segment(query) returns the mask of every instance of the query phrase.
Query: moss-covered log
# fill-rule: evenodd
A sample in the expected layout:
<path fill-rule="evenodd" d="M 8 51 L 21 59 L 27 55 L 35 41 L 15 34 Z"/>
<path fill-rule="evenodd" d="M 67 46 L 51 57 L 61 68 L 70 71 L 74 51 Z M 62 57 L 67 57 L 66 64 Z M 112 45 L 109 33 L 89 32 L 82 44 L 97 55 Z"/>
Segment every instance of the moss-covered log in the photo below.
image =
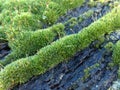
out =
<path fill-rule="evenodd" d="M 36 32 L 30 31 L 24 32 L 17 34 L 16 38 L 11 41 L 9 41 L 9 46 L 11 47 L 12 51 L 5 59 L 6 60 L 4 60 L 0 62 L 4 65 L 8 64 L 13 61 L 18 59 L 21 58 L 32 55 L 34 55 L 38 50 L 54 41 L 56 38 L 60 38 L 60 37 L 64 36 L 64 25 L 60 23 L 60 24 L 55 25 L 46 29 L 40 30 L 34 31 Z"/>
<path fill-rule="evenodd" d="M 90 43 L 96 39 L 99 39 L 100 36 L 105 34 L 106 33 L 113 32 L 111 31 L 118 29 L 116 28 L 120 28 L 120 15 L 119 17 L 120 12 L 120 10 L 119 12 L 120 7 L 119 7 L 115 9 L 110 13 L 105 16 L 99 20 L 95 22 L 88 27 L 83 29 L 82 31 L 77 34 L 72 35 L 68 36 L 65 37 L 59 40 L 58 40 L 50 45 L 47 46 L 39 50 L 39 52 L 33 56 L 25 58 L 23 58 L 12 63 L 8 65 L 2 70 L 1 69 L 0 76 L 0 84 L 1 90 L 6 90 L 13 87 L 15 85 L 19 83 L 23 83 L 25 82 L 32 77 L 32 76 L 41 74 L 45 72 L 47 70 L 53 67 L 59 63 L 65 60 L 67 60 L 75 54 L 76 52 L 81 50 L 88 46 Z"/>

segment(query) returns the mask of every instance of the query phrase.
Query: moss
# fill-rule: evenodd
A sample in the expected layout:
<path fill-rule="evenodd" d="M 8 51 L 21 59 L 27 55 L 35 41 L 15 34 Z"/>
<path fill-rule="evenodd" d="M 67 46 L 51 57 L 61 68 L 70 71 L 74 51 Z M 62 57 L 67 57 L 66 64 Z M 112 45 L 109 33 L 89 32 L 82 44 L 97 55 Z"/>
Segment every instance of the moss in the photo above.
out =
<path fill-rule="evenodd" d="M 10 1 L 6 0 L 3 2 L 1 3 L 3 3 L 2 6 L 3 10 L 2 8 L 2 14 L 7 11 L 11 12 L 9 14 L 8 16 L 6 13 L 4 17 L 9 17 L 10 19 L 10 16 L 12 20 L 17 14 L 19 17 L 19 14 L 24 13 L 31 13 L 36 15 L 37 13 L 37 17 L 41 17 L 43 12 L 44 11 L 46 6 L 44 5 L 48 2 L 45 0 L 39 0 L 41 1 L 37 0 L 36 1 L 36 2 L 33 0 L 28 0 L 30 1 L 26 0 L 19 0 L 21 1 L 15 0 L 8 0 Z M 16 15 L 15 16 L 11 16 L 11 14 L 15 13 L 16 11 Z M 4 20 L 6 21 L 5 18 Z"/>
<path fill-rule="evenodd" d="M 31 0 L 1 0 L 0 3 L 0 13 L 1 11 L 0 18 L 0 24 L 4 25 L 6 32 L 10 33 L 6 35 L 8 38 L 9 40 L 10 38 L 8 37 L 11 37 L 12 37 L 11 32 L 13 31 L 15 32 L 19 30 L 20 32 L 22 29 L 27 30 L 36 30 L 42 28 L 43 28 L 44 25 L 52 25 L 56 22 L 59 17 L 67 12 L 67 10 L 74 8 L 83 4 L 84 0 L 76 0 L 74 2 L 70 0 L 69 3 L 65 3 L 67 1 L 61 0 L 57 0 L 57 2 L 53 0 L 35 0 L 37 1 Z M 67 5 L 69 4 L 73 4 L 71 6 Z M 65 5 L 67 7 L 61 7 Z M 79 1 L 79 4 L 78 2 Z M 77 6 L 76 4 L 77 3 Z"/>
<path fill-rule="evenodd" d="M 109 5 L 111 8 L 115 8 L 115 7 L 119 6 L 119 1 L 114 1 L 113 3 L 109 3 Z"/>
<path fill-rule="evenodd" d="M 97 63 L 89 67 L 84 70 L 84 73 L 87 73 L 91 71 L 91 70 L 100 66 L 99 63 Z"/>
<path fill-rule="evenodd" d="M 80 79 L 84 82 L 89 76 L 90 78 L 90 72 L 91 70 L 100 66 L 99 63 L 97 63 L 85 69 L 84 70 L 84 74 L 83 78 Z"/>
<path fill-rule="evenodd" d="M 107 4 L 108 1 L 112 1 L 110 0 L 90 0 L 88 4 L 90 7 L 94 7 L 97 6 L 98 3 L 100 3 L 104 5 Z"/>
<path fill-rule="evenodd" d="M 103 43 L 105 39 L 102 35 L 102 37 L 98 37 L 100 38 L 96 41 L 97 43 L 95 45 L 96 48 L 99 48 L 102 43 Z"/>
<path fill-rule="evenodd" d="M 24 32 L 16 35 L 16 38 L 11 41 L 9 41 L 9 46 L 10 46 L 12 50 L 11 54 L 8 55 L 2 63 L 3 63 L 3 65 L 9 64 L 11 62 L 16 60 L 17 59 L 32 55 L 33 55 L 41 48 L 49 44 L 54 41 L 56 37 L 61 38 L 63 35 L 64 37 L 64 25 L 60 23 L 60 24 L 55 25 L 49 28 L 42 30 L 38 30 L 34 32 L 30 31 Z"/>
<path fill-rule="evenodd" d="M 95 7 L 97 4 L 97 2 L 92 0 L 90 0 L 88 4 L 89 7 Z"/>
<path fill-rule="evenodd" d="M 77 18 L 75 17 L 70 18 L 66 23 L 65 21 L 65 25 L 69 24 L 70 22 L 70 24 L 76 22 L 77 22 Z"/>
<path fill-rule="evenodd" d="M 60 39 L 55 42 L 51 43 L 51 45 L 49 45 L 41 49 L 33 56 L 32 56 L 25 58 L 20 59 L 8 65 L 2 70 L 1 69 L 0 76 L 0 84 L 2 89 L 0 90 L 5 90 L 11 88 L 15 85 L 19 83 L 23 83 L 30 79 L 33 75 L 34 76 L 44 73 L 47 70 L 53 67 L 59 63 L 63 61 L 67 60 L 73 56 L 76 52 L 81 50 L 88 46 L 91 42 L 97 39 L 101 36 L 112 31 L 117 29 L 120 28 L 120 24 L 119 22 L 120 18 L 119 16 L 118 18 L 117 14 L 119 15 L 120 11 L 119 12 L 120 7 L 118 7 L 110 13 L 105 16 L 97 21 L 93 23 L 89 26 L 85 28 L 77 34 L 72 35 L 68 36 L 65 37 Z M 118 55 L 117 57 L 119 57 L 119 52 L 116 54 Z M 117 27 L 116 26 L 115 24 L 117 24 Z M 118 23 L 119 25 L 119 27 L 118 27 Z M 115 56 L 117 55 L 115 54 L 114 54 Z M 118 46 L 120 46 L 119 44 Z M 115 58 L 117 59 L 119 58 Z M 117 12 L 116 11 L 117 9 Z"/>
<path fill-rule="evenodd" d="M 93 16 L 94 11 L 93 10 L 89 10 L 82 15 L 85 16 L 85 18 L 87 18 L 91 16 L 92 14 Z"/>
<path fill-rule="evenodd" d="M 71 28 L 72 27 L 75 26 L 78 22 L 77 18 L 75 17 L 70 18 L 67 22 L 64 23 L 65 25 L 69 24 Z"/>
<path fill-rule="evenodd" d="M 114 50 L 113 49 L 114 44 L 112 42 L 108 42 L 104 47 L 106 49 L 110 51 Z"/>
<path fill-rule="evenodd" d="M 13 16 L 14 18 L 17 13 L 18 12 L 12 12 L 11 14 L 11 11 L 7 10 L 2 10 L 1 14 L 0 15 L 0 20 L 3 25 L 4 25 L 8 24 L 6 25 L 10 24 L 10 23 L 12 19 Z"/>
<path fill-rule="evenodd" d="M 45 10 L 43 14 L 44 17 L 46 17 L 43 21 L 49 24 L 52 24 L 56 22 L 59 16 L 63 14 L 64 10 L 64 9 L 60 7 L 60 5 L 54 2 L 50 2 Z"/>
<path fill-rule="evenodd" d="M 1 37 L 6 36 L 8 41 L 11 43 L 12 42 L 16 45 L 14 42 L 21 42 L 21 43 L 22 44 L 17 46 L 22 47 L 24 46 L 24 40 L 23 41 L 16 41 L 19 40 L 20 40 L 24 38 L 27 40 L 29 40 L 31 36 L 28 35 L 18 35 L 18 33 L 21 34 L 22 30 L 29 31 L 37 30 L 38 28 L 42 28 L 42 26 L 40 26 L 45 24 L 41 21 L 44 21 L 43 15 L 44 16 L 45 14 L 48 20 L 44 23 L 55 23 L 59 16 L 67 12 L 68 9 L 70 9 L 77 7 L 75 3 L 79 1 L 78 5 L 81 6 L 84 1 L 85 0 L 78 0 L 74 1 L 74 2 L 70 0 L 71 3 L 65 3 L 65 1 L 60 1 L 58 0 L 57 2 L 50 0 L 35 0 L 37 1 L 31 0 L 8 0 L 1 0 L 0 3 L 1 14 L 0 15 L 0 24 L 4 25 L 4 28 L 2 29 L 6 30 L 5 33 L 5 35 L 1 34 Z M 19 49 L 17 51 L 15 47 L 15 52 L 14 52 L 11 54 L 10 55 L 11 60 L 13 56 L 16 58 L 19 52 L 20 56 L 21 54 L 21 53 Z M 65 8 L 61 7 L 61 5 L 63 6 L 63 4 L 60 4 L 58 3 L 64 3 L 65 5 L 70 4 L 74 4 L 74 7 L 73 6 L 69 6 Z M 16 40 L 16 35 L 17 36 L 24 36 Z M 31 34 L 30 32 L 26 32 L 22 34 Z M 57 35 L 59 36 L 63 33 L 58 33 L 57 31 Z M 28 50 L 24 52 L 26 52 L 30 51 Z M 28 55 L 27 53 L 26 55 L 22 55 L 24 56 Z M 23 49 L 25 48 L 22 48 L 23 52 L 24 51 Z M 33 50 L 32 51 L 37 51 L 35 50 L 37 49 Z M 14 53 L 18 52 L 17 53 L 17 54 Z M 50 36 L 49 34 L 48 36 Z M 26 37 L 28 36 L 28 38 Z M 44 44 L 46 44 L 45 42 Z M 11 48 L 13 48 L 12 46 Z M 31 49 L 29 50 L 31 51 Z M 2 33 L 2 30 L 1 31 Z"/>
<path fill-rule="evenodd" d="M 94 11 L 93 13 L 93 10 L 88 10 L 88 11 L 84 13 L 78 17 L 78 21 L 81 22 L 86 19 L 93 15 Z"/>
<path fill-rule="evenodd" d="M 51 0 L 59 4 L 61 5 L 59 6 L 62 6 L 66 11 L 73 8 L 80 6 L 84 3 L 82 2 L 86 2 L 83 0 Z"/>
<path fill-rule="evenodd" d="M 70 26 L 71 28 L 79 23 L 80 23 L 84 20 L 90 17 L 93 13 L 93 11 L 92 10 L 88 10 L 88 11 L 84 13 L 78 17 L 74 17 L 70 18 L 67 22 L 64 23 L 65 25 L 70 24 Z"/>
<path fill-rule="evenodd" d="M 78 20 L 79 24 L 80 23 L 85 19 L 83 17 L 79 17 Z"/>
<path fill-rule="evenodd" d="M 59 16 L 60 16 L 66 13 L 67 10 L 74 8 L 78 6 L 81 6 L 84 1 L 85 0 L 74 0 L 76 1 L 72 0 L 74 1 L 68 0 L 60 0 L 62 1 L 58 0 L 57 1 L 51 0 L 35 0 L 37 1 L 31 0 L 19 0 L 21 1 L 15 0 L 8 0 L 10 1 L 5 0 L 1 6 L 4 10 L 7 10 L 11 12 L 17 11 L 18 13 L 18 15 L 24 12 L 31 12 L 33 14 L 37 15 L 37 18 L 38 16 L 40 20 L 44 21 L 44 23 L 51 24 L 55 23 Z M 43 16 L 47 17 L 44 20 Z"/>
<path fill-rule="evenodd" d="M 119 5 L 119 1 L 115 1 L 114 3 L 114 7 L 117 7 Z"/>
<path fill-rule="evenodd" d="M 84 1 L 85 0 L 74 0 L 76 1 L 72 0 L 51 0 L 55 2 L 52 2 L 48 3 L 48 5 L 43 14 L 43 15 L 45 18 L 43 21 L 46 23 L 50 24 L 50 25 L 56 22 L 58 18 L 59 17 L 64 14 L 65 14 L 66 11 L 70 9 L 74 8 L 78 6 L 81 6 Z"/>
<path fill-rule="evenodd" d="M 27 0 L 19 0 L 21 1 L 17 0 L 11 0 L 7 1 L 9 0 L 4 0 L 2 7 L 2 8 L 6 8 L 4 9 L 12 11 L 19 10 L 21 10 L 28 11 L 29 7 L 28 6 Z"/>
<path fill-rule="evenodd" d="M 78 17 L 78 21 L 81 22 L 86 19 L 93 15 L 94 11 L 93 13 L 93 10 L 88 10 L 88 11 L 84 13 Z"/>
<path fill-rule="evenodd" d="M 0 72 L 4 67 L 1 63 L 0 66 Z"/>
<path fill-rule="evenodd" d="M 34 14 L 42 14 L 45 8 L 46 8 L 46 4 L 48 0 L 35 0 L 37 1 L 31 0 L 8 0 L 10 1 L 6 0 L 2 0 L 2 6 L 1 4 L 2 9 L 7 10 L 8 10 L 13 13 L 15 11 L 16 11 L 20 14 L 22 12 L 30 12 Z"/>
<path fill-rule="evenodd" d="M 119 65 L 120 63 L 120 41 L 118 41 L 115 46 L 113 52 L 113 62 L 117 65 Z"/>
<path fill-rule="evenodd" d="M 113 62 L 109 62 L 111 63 L 108 63 L 108 67 L 112 68 L 113 67 L 115 66 Z"/>
<path fill-rule="evenodd" d="M 42 15 L 46 8 L 48 2 L 50 2 L 50 0 L 35 0 L 37 1 L 31 0 L 30 5 L 31 10 L 30 8 L 31 13 L 36 14 L 34 15 L 39 15 L 39 17 L 42 17 Z"/>
<path fill-rule="evenodd" d="M 4 26 L 0 26 L 0 39 L 6 39 L 6 36 L 5 31 L 3 27 Z"/>
<path fill-rule="evenodd" d="M 39 19 L 35 17 L 35 15 L 31 13 L 28 12 L 24 13 L 26 12 L 22 13 L 18 15 L 15 16 L 12 21 L 13 22 L 13 26 L 15 29 L 24 30 L 32 30 L 30 31 L 35 30 L 42 27 L 42 25 L 40 23 Z"/>
<path fill-rule="evenodd" d="M 84 76 L 80 79 L 84 82 L 89 76 L 90 78 L 90 68 L 88 68 L 84 70 Z"/>
<path fill-rule="evenodd" d="M 117 73 L 118 73 L 118 78 L 120 78 L 120 66 L 119 69 Z"/>
<path fill-rule="evenodd" d="M 73 17 L 75 18 L 72 18 L 68 21 L 71 29 L 72 28 L 77 24 L 77 18 Z"/>

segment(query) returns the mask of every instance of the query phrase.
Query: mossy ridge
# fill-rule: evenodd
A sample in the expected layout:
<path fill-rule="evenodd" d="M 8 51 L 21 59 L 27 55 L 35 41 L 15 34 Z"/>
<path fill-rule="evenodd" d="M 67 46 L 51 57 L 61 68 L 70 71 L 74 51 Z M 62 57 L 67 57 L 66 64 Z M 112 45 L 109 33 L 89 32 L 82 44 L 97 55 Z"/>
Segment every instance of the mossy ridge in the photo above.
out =
<path fill-rule="evenodd" d="M 67 60 L 75 54 L 76 52 L 81 50 L 88 46 L 89 46 L 90 43 L 96 39 L 100 39 L 98 38 L 106 33 L 113 32 L 111 31 L 118 29 L 116 28 L 120 28 L 120 16 L 118 16 L 120 13 L 119 8 L 120 10 L 120 7 L 115 8 L 113 11 L 97 21 L 93 23 L 89 26 L 85 28 L 77 34 L 72 35 L 64 37 L 65 38 L 60 39 L 55 42 L 52 43 L 52 44 L 45 47 L 41 49 L 40 50 L 36 55 L 18 60 L 8 65 L 2 70 L 1 69 L 0 76 L 0 85 L 2 89 L 0 90 L 5 90 L 11 88 L 15 85 L 19 83 L 23 83 L 25 82 L 33 76 L 35 76 L 43 73 L 47 70 L 53 67 L 59 63 L 65 60 Z"/>
<path fill-rule="evenodd" d="M 120 65 L 120 39 L 116 44 L 113 51 L 113 61 L 115 65 Z"/>
<path fill-rule="evenodd" d="M 25 32 L 17 34 L 16 38 L 9 42 L 9 47 L 10 45 L 12 52 L 6 57 L 4 58 L 6 59 L 0 62 L 4 65 L 11 63 L 10 62 L 16 61 L 15 60 L 17 59 L 32 55 L 34 55 L 38 50 L 54 41 L 56 37 L 59 38 L 63 37 L 65 35 L 64 30 L 64 25 L 60 23 L 61 24 L 53 25 L 53 26 L 46 29 L 36 30 L 38 31 L 32 32 L 34 31 Z"/>

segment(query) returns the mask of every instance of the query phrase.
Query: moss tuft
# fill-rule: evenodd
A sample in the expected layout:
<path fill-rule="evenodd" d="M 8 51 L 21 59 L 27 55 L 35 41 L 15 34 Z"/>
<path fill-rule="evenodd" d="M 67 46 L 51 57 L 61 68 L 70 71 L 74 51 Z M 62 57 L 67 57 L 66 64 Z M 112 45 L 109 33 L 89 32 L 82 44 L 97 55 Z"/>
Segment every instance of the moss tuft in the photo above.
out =
<path fill-rule="evenodd" d="M 114 50 L 113 49 L 114 44 L 111 42 L 107 43 L 104 47 L 106 47 L 104 48 L 110 51 Z"/>

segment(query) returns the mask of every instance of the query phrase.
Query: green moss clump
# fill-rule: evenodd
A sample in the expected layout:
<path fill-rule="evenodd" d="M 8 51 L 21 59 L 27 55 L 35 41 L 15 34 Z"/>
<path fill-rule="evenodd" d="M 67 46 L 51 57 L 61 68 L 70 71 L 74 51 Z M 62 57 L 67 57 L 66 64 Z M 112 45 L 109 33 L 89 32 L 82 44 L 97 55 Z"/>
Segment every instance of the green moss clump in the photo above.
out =
<path fill-rule="evenodd" d="M 113 61 L 116 65 L 120 65 L 120 41 L 118 41 L 114 48 L 113 53 Z"/>
<path fill-rule="evenodd" d="M 104 46 L 107 50 L 112 51 L 113 49 L 114 44 L 111 42 L 108 43 Z"/>
<path fill-rule="evenodd" d="M 90 72 L 91 70 L 100 66 L 98 63 L 95 64 L 85 69 L 84 70 L 84 74 L 83 78 L 81 78 L 83 82 L 89 77 L 90 77 Z"/>
<path fill-rule="evenodd" d="M 88 11 L 84 13 L 78 17 L 78 21 L 81 22 L 86 19 L 90 17 L 92 14 L 93 16 L 94 11 L 93 13 L 93 10 L 88 10 Z"/>
<path fill-rule="evenodd" d="M 90 78 L 90 68 L 88 68 L 84 70 L 84 75 L 82 79 L 82 81 L 85 81 L 89 76 Z"/>
<path fill-rule="evenodd" d="M 74 17 L 70 19 L 64 24 L 73 23 L 71 22 L 76 22 L 78 20 L 76 19 L 78 18 Z"/>
<path fill-rule="evenodd" d="M 60 5 L 54 2 L 50 2 L 46 8 L 43 14 L 43 15 L 45 18 L 43 20 L 44 22 L 50 24 L 50 25 L 55 23 L 59 16 L 63 14 L 64 10 L 64 9 L 60 7 Z"/>
<path fill-rule="evenodd" d="M 115 66 L 113 62 L 109 62 L 111 63 L 108 63 L 108 67 L 112 68 L 113 67 Z"/>
<path fill-rule="evenodd" d="M 93 10 L 89 10 L 82 15 L 86 18 L 87 18 L 91 16 L 92 14 L 93 16 L 94 11 Z"/>
<path fill-rule="evenodd" d="M 69 23 L 71 28 L 75 26 L 77 23 L 77 18 L 74 17 L 72 18 L 69 20 L 68 19 L 68 23 Z"/>
<path fill-rule="evenodd" d="M 9 64 L 11 62 L 16 60 L 17 59 L 32 55 L 33 55 L 41 48 L 49 44 L 54 41 L 56 37 L 60 38 L 64 36 L 64 25 L 60 23 L 60 24 L 55 25 L 49 28 L 42 30 L 38 30 L 34 32 L 32 31 L 20 33 L 16 35 L 16 38 L 11 41 L 9 41 L 9 46 L 10 46 L 12 50 L 11 54 L 8 55 L 2 63 L 3 63 L 3 65 Z"/>
<path fill-rule="evenodd" d="M 97 6 L 97 3 L 106 4 L 106 2 L 110 1 L 108 0 L 90 0 L 88 4 L 90 7 L 94 7 Z"/>
<path fill-rule="evenodd" d="M 114 1 L 113 3 L 109 3 L 109 5 L 111 8 L 115 8 L 115 7 L 119 6 L 119 1 Z"/>
<path fill-rule="evenodd" d="M 28 12 L 24 13 L 26 12 L 22 13 L 18 15 L 15 16 L 12 21 L 13 22 L 13 26 L 15 29 L 24 30 L 31 30 L 29 31 L 35 30 L 42 27 L 42 26 L 38 18 L 34 17 L 36 16 L 31 13 Z"/>
<path fill-rule="evenodd" d="M 90 7 L 95 7 L 97 4 L 97 2 L 92 0 L 91 1 L 90 0 L 88 4 L 89 6 Z"/>

